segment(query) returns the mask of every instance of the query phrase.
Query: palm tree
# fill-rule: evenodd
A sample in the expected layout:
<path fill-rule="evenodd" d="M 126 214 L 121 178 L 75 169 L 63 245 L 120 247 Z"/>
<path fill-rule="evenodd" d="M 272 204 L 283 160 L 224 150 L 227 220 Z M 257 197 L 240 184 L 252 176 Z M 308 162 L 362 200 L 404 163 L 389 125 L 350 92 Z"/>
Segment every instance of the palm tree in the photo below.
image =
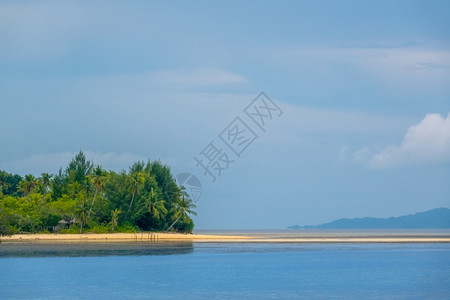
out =
<path fill-rule="evenodd" d="M 25 181 L 23 179 L 21 182 L 20 180 L 18 187 L 18 191 L 21 192 L 23 197 L 27 196 L 27 185 Z"/>
<path fill-rule="evenodd" d="M 140 191 L 143 187 L 145 182 L 145 177 L 143 171 L 138 171 L 140 172 L 133 173 L 130 175 L 130 179 L 131 183 L 129 190 L 133 192 L 132 197 L 127 212 L 125 216 L 125 219 L 127 219 L 129 213 L 136 195 L 140 193 Z"/>
<path fill-rule="evenodd" d="M 24 180 L 22 180 L 19 184 L 20 188 L 19 189 L 23 194 L 24 197 L 25 195 L 28 199 L 28 195 L 33 192 L 35 187 L 38 183 L 37 179 L 32 175 L 30 174 L 28 175 L 26 175 Z"/>
<path fill-rule="evenodd" d="M 150 214 L 154 217 L 154 218 L 159 220 L 162 214 L 167 214 L 167 210 L 165 206 L 165 201 L 159 197 L 159 196 L 154 190 L 152 186 L 151 189 L 148 199 L 148 206 Z"/>
<path fill-rule="evenodd" d="M 84 200 L 83 202 L 75 207 L 76 211 L 76 215 L 77 215 L 80 222 L 80 227 L 79 234 L 83 233 L 82 232 L 83 225 L 87 224 L 88 220 L 88 215 L 89 207 L 87 201 Z"/>
<path fill-rule="evenodd" d="M 51 182 L 52 175 L 51 175 L 47 173 L 42 173 L 40 178 L 38 178 L 38 193 L 40 193 L 42 194 L 41 201 L 42 202 L 46 194 L 48 193 Z"/>
<path fill-rule="evenodd" d="M 0 196 L 4 195 L 3 194 L 2 192 L 4 191 L 7 192 L 7 190 L 10 186 L 11 185 L 6 182 L 7 173 L 3 171 L 0 171 Z"/>
<path fill-rule="evenodd" d="M 118 219 L 119 214 L 122 212 L 121 210 L 116 208 L 115 210 L 111 211 L 112 218 L 111 223 L 112 221 L 112 227 L 111 231 L 112 233 L 117 225 Z"/>
<path fill-rule="evenodd" d="M 188 217 L 188 214 L 197 215 L 192 209 L 196 208 L 196 206 L 188 196 L 186 192 L 182 191 L 181 197 L 178 201 L 174 203 L 174 208 L 170 211 L 174 212 L 172 218 L 175 219 L 175 220 L 166 231 L 167 233 L 183 216 L 183 218 Z"/>
<path fill-rule="evenodd" d="M 53 175 L 51 175 L 47 173 L 43 173 L 42 172 L 41 177 L 39 180 L 44 187 L 45 192 L 47 192 L 51 182 L 51 179 Z"/>
<path fill-rule="evenodd" d="M 93 175 L 89 175 L 91 182 L 91 183 L 95 185 L 95 191 L 93 199 L 88 213 L 88 217 L 89 217 L 92 211 L 97 195 L 98 191 L 102 191 L 104 184 L 105 186 L 106 178 L 105 173 L 99 165 L 95 170 Z"/>
<path fill-rule="evenodd" d="M 68 185 L 68 193 L 72 198 L 76 198 L 79 194 L 85 193 L 85 191 L 83 191 L 83 189 L 82 185 L 78 182 L 74 182 Z"/>

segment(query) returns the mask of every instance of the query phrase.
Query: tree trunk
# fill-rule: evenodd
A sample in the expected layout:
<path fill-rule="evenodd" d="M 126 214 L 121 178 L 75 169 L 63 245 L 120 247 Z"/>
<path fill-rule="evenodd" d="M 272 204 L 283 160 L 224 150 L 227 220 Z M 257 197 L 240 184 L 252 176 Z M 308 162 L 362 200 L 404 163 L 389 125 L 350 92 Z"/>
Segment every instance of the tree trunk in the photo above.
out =
<path fill-rule="evenodd" d="M 136 191 L 134 191 L 129 207 L 126 214 L 125 219 L 126 220 L 130 211 L 135 197 Z"/>
<path fill-rule="evenodd" d="M 91 206 L 88 213 L 88 219 L 90 215 L 95 202 L 98 190 L 97 186 L 95 192 Z"/>
<path fill-rule="evenodd" d="M 81 234 L 82 233 L 83 223 L 81 220 L 81 224 L 79 234 Z"/>
<path fill-rule="evenodd" d="M 182 215 L 182 213 L 180 213 L 180 215 L 172 224 L 166 231 L 167 232 L 176 224 L 181 217 Z"/>

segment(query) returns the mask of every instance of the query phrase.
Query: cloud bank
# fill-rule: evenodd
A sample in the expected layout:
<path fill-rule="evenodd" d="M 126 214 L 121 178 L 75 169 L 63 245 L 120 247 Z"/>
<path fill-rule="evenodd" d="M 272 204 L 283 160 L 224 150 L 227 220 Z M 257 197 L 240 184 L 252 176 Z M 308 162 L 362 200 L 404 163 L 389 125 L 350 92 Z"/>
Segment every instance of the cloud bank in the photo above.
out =
<path fill-rule="evenodd" d="M 385 168 L 402 166 L 407 165 L 417 165 L 443 163 L 450 162 L 450 112 L 446 119 L 439 114 L 427 114 L 423 120 L 418 124 L 410 127 L 399 146 L 393 145 L 387 147 L 382 151 L 371 158 L 370 165 L 376 168 Z"/>

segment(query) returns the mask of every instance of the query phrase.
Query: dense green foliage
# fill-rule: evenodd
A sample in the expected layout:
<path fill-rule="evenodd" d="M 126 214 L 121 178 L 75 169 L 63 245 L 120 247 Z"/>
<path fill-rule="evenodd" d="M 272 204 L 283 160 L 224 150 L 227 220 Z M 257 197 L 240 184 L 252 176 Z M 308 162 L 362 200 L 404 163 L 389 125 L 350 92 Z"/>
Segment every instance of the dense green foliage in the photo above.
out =
<path fill-rule="evenodd" d="M 101 166 L 95 166 L 81 151 L 72 160 L 65 170 L 60 169 L 59 174 L 51 175 L 44 172 L 38 179 L 32 175 L 18 176 L 0 170 L 0 235 L 7 235 L 24 232 L 34 233 L 41 232 L 52 232 L 71 233 L 94 232 L 98 233 L 115 232 L 156 231 L 171 230 L 182 232 L 192 232 L 194 225 L 188 214 L 195 215 L 195 206 L 184 190 L 176 184 L 169 167 L 157 161 L 137 162 L 132 165 L 129 170 L 118 173 L 104 170 Z"/>

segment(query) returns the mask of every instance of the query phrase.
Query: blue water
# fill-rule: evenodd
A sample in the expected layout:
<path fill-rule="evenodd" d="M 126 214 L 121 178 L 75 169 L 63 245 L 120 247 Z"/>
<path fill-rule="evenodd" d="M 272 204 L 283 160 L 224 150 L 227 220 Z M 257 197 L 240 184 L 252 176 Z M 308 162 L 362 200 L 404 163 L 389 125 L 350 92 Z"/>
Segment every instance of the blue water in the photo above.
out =
<path fill-rule="evenodd" d="M 265 298 L 274 299 L 311 298 L 318 299 L 340 298 L 351 299 L 371 298 L 376 299 L 394 298 L 405 299 L 450 299 L 450 244 L 244 244 L 198 244 L 171 245 L 139 245 L 134 252 L 133 246 L 116 252 L 94 251 L 92 247 L 82 253 L 72 247 L 67 256 L 59 250 L 43 252 L 39 249 L 22 257 L 16 257 L 20 251 L 0 256 L 0 299 L 33 298 L 85 298 L 108 299 L 145 298 L 180 299 L 257 299 Z"/>

